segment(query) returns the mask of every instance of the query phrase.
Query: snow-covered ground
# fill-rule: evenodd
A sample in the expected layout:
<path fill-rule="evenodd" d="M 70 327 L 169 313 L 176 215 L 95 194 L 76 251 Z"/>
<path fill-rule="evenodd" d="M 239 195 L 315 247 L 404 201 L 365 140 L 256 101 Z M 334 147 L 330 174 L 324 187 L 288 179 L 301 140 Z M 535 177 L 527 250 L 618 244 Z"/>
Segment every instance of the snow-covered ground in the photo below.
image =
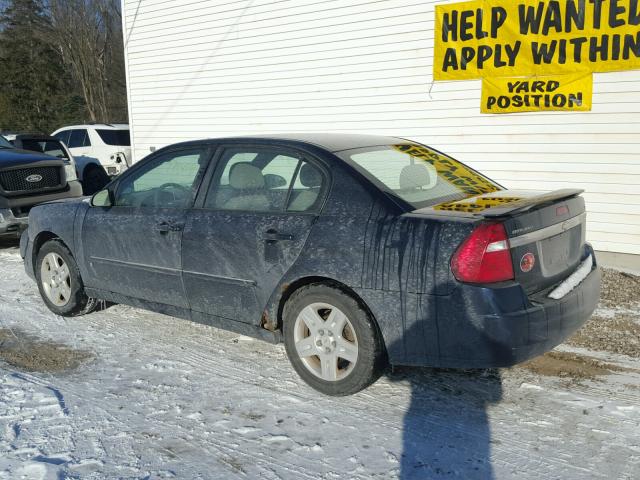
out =
<path fill-rule="evenodd" d="M 50 314 L 41 302 L 35 285 L 25 276 L 17 247 L 0 246 L 0 329 L 16 334 L 13 341 L 57 342 L 92 355 L 77 368 L 61 373 L 28 372 L 0 361 L 0 478 L 251 479 L 349 479 L 508 478 L 529 479 L 640 478 L 640 359 L 566 347 L 562 349 L 592 356 L 625 368 L 591 380 L 544 376 L 522 367 L 491 373 L 408 369 L 388 375 L 364 392 L 349 398 L 325 398 L 304 385 L 290 367 L 283 348 L 177 319 L 120 306 L 81 318 L 66 319 Z"/>

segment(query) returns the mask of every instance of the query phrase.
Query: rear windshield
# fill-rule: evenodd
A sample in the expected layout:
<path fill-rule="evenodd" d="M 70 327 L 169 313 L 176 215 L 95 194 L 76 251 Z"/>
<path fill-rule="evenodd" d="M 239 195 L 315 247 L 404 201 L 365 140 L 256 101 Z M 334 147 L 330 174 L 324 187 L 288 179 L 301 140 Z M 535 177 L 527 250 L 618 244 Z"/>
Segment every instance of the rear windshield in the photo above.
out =
<path fill-rule="evenodd" d="M 1 135 L 0 136 L 0 148 L 14 148 L 12 144 Z"/>
<path fill-rule="evenodd" d="M 129 130 L 118 130 L 96 129 L 97 132 L 104 143 L 108 145 L 119 146 L 130 146 L 130 135 Z"/>
<path fill-rule="evenodd" d="M 442 153 L 425 146 L 412 144 L 370 147 L 343 151 L 336 154 L 352 165 L 381 189 L 403 200 L 417 209 L 445 202 L 450 202 L 500 190 L 501 187 L 472 169 Z"/>

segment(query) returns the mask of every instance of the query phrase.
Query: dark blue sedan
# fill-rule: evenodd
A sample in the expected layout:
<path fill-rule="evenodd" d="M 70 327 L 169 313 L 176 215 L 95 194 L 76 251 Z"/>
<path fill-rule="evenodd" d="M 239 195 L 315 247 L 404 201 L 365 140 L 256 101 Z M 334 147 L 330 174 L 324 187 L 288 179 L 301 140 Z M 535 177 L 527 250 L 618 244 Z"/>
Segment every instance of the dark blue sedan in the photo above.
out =
<path fill-rule="evenodd" d="M 348 395 L 373 383 L 388 364 L 470 368 L 509 366 L 550 350 L 581 326 L 593 312 L 599 297 L 600 275 L 591 246 L 585 242 L 585 206 L 579 189 L 548 192 L 509 190 L 439 151 L 402 138 L 320 134 L 202 140 L 169 146 L 139 162 L 91 199 L 50 203 L 34 208 L 20 246 L 27 272 L 36 280 L 45 304 L 57 315 L 72 316 L 92 312 L 101 300 L 132 305 L 275 342 L 283 340 L 294 368 L 309 385 L 329 395 Z"/>

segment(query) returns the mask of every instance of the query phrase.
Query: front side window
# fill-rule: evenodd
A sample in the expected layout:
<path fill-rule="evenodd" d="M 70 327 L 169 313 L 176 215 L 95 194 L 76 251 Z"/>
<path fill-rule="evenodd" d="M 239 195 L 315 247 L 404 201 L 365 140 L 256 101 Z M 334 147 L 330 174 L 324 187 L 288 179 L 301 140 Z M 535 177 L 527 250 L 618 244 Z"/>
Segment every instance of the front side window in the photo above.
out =
<path fill-rule="evenodd" d="M 129 130 L 118 130 L 100 129 L 96 129 L 96 131 L 100 137 L 103 142 L 107 145 L 114 146 L 130 146 L 130 134 Z"/>
<path fill-rule="evenodd" d="M 281 212 L 287 210 L 293 212 L 304 212 L 314 210 L 318 205 L 321 191 L 325 182 L 323 174 L 317 167 L 305 160 L 273 150 L 259 150 L 231 149 L 226 151 L 219 163 L 218 172 L 215 176 L 205 202 L 205 208 L 263 212 Z"/>
<path fill-rule="evenodd" d="M 501 190 L 500 186 L 470 168 L 446 155 L 424 146 L 415 144 L 404 144 L 363 148 L 339 152 L 338 155 L 353 166 L 383 190 L 403 200 L 416 208 L 421 208 L 445 202 L 450 202 Z"/>
<path fill-rule="evenodd" d="M 90 139 L 89 141 L 87 130 L 85 129 L 76 129 L 71 131 L 68 144 L 67 144 L 69 148 L 76 148 L 80 147 L 91 146 Z"/>
<path fill-rule="evenodd" d="M 168 152 L 155 158 L 130 174 L 123 177 L 119 184 L 116 194 L 115 205 L 120 206 L 166 208 L 188 208 L 192 203 L 205 170 L 209 157 L 207 148 L 195 148 L 173 152 Z"/>
<path fill-rule="evenodd" d="M 57 133 L 53 136 L 59 140 L 65 143 L 65 145 L 69 146 L 69 139 L 71 131 L 70 130 L 66 130 Z"/>

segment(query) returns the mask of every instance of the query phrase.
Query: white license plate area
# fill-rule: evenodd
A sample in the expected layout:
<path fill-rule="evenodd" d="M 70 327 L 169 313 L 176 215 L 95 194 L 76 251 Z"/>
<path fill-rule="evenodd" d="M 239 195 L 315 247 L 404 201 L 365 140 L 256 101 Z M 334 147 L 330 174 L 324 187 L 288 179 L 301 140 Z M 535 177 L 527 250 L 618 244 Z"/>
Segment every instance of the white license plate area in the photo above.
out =
<path fill-rule="evenodd" d="M 551 292 L 549 293 L 548 297 L 553 299 L 558 300 L 564 297 L 578 286 L 590 273 L 593 267 L 593 256 L 591 255 L 586 259 L 584 260 L 574 272 Z"/>

